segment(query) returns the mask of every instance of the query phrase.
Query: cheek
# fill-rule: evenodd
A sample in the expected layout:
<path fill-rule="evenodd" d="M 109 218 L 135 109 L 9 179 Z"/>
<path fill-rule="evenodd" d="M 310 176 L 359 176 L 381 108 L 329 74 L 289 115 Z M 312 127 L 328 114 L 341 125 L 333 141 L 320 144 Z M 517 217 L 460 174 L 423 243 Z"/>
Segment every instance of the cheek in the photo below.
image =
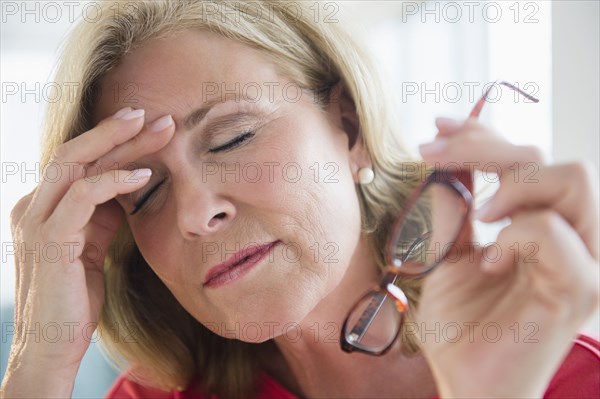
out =
<path fill-rule="evenodd" d="M 358 236 L 360 228 L 359 204 L 347 156 L 347 150 L 339 143 L 335 142 L 336 137 L 323 120 L 315 118 L 275 126 L 270 133 L 248 152 L 241 152 L 241 156 L 232 161 L 239 166 L 239 180 L 226 179 L 228 186 L 225 192 L 233 194 L 243 205 L 248 205 L 253 216 L 261 214 L 273 225 L 288 232 L 298 240 L 298 244 L 314 247 L 320 245 L 320 250 L 329 243 L 329 247 L 340 247 L 346 235 Z"/>
<path fill-rule="evenodd" d="M 279 239 L 284 239 L 287 246 L 283 258 L 297 260 L 289 264 L 290 268 L 302 271 L 295 283 L 302 284 L 302 288 L 322 293 L 335 287 L 345 272 L 359 240 L 361 223 L 359 202 L 349 164 L 346 143 L 335 143 L 335 135 L 322 122 L 305 120 L 303 124 L 283 126 L 277 130 L 281 133 L 268 140 L 268 146 L 253 154 L 252 161 L 261 166 L 261 179 L 255 182 L 243 178 L 237 188 L 243 193 L 244 199 L 256 211 L 255 215 L 264 219 L 261 225 L 272 228 Z M 241 166 L 251 161 L 249 157 L 240 161 Z"/>
<path fill-rule="evenodd" d="M 190 275 L 193 271 L 180 266 L 185 264 L 182 256 L 181 241 L 172 234 L 156 234 L 160 231 L 165 232 L 173 230 L 173 222 L 167 217 L 166 213 L 160 213 L 153 216 L 151 222 L 137 221 L 130 224 L 135 241 L 141 253 L 146 261 L 159 278 L 167 285 L 178 282 L 193 281 L 195 276 Z"/>

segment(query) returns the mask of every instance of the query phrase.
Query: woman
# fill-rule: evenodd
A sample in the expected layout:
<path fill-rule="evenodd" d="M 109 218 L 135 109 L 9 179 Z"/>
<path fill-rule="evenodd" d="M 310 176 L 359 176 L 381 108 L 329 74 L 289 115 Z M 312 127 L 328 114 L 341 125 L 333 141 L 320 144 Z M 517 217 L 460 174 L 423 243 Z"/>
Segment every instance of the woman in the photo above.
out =
<path fill-rule="evenodd" d="M 36 262 L 24 255 L 18 261 L 16 324 L 53 322 L 72 329 L 56 342 L 31 343 L 21 331 L 16 334 L 2 391 L 8 396 L 70 396 L 78 366 L 88 346 L 85 329 L 98 323 L 104 344 L 117 362 L 130 366 L 106 397 L 361 397 L 538 397 L 560 391 L 574 394 L 572 374 L 556 374 L 559 365 L 591 369 L 599 360 L 571 344 L 583 322 L 597 305 L 598 209 L 594 196 L 595 174 L 582 164 L 539 166 L 539 184 L 528 185 L 507 175 L 511 165 L 542 161 L 537 149 L 508 144 L 471 118 L 464 123 L 438 119 L 439 137 L 420 151 L 428 163 L 498 162 L 507 173 L 496 196 L 479 216 L 484 222 L 511 216 L 512 223 L 499 235 L 499 244 L 508 254 L 511 244 L 536 241 L 536 265 L 526 263 L 527 252 L 484 266 L 484 253 L 463 234 L 458 245 L 470 251 L 451 263 L 442 263 L 427 279 L 400 278 L 397 283 L 410 301 L 400 339 L 382 357 L 343 353 L 337 340 L 343 320 L 360 294 L 379 282 L 385 264 L 384 249 L 394 218 L 421 179 L 421 170 L 404 167 L 410 160 L 397 135 L 393 111 L 366 57 L 336 25 L 315 21 L 308 4 L 267 1 L 258 3 L 181 1 L 102 3 L 101 19 L 80 23 L 64 53 L 57 81 L 81 81 L 75 102 L 58 102 L 50 106 L 43 162 L 61 172 L 59 179 L 47 179 L 15 206 L 11 218 L 16 242 L 57 242 L 67 248 L 59 262 Z M 494 342 L 477 334 L 470 340 L 424 339 L 407 327 L 421 326 L 428 331 L 437 323 L 489 323 L 493 322 L 506 334 Z M 532 323 L 539 328 L 534 345 L 506 335 L 513 325 Z M 597 371 L 576 381 L 591 396 Z"/>

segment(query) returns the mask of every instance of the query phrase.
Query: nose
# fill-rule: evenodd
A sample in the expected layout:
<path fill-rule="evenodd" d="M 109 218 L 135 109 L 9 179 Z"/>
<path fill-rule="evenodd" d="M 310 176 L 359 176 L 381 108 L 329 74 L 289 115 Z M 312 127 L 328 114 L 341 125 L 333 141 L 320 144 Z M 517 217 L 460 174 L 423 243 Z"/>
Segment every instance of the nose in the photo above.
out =
<path fill-rule="evenodd" d="M 235 216 L 235 206 L 228 200 L 209 190 L 206 185 L 198 187 L 192 183 L 187 185 L 177 193 L 175 193 L 177 206 L 177 219 L 178 227 L 183 237 L 188 240 L 192 240 L 212 235 L 223 229 L 232 221 Z"/>

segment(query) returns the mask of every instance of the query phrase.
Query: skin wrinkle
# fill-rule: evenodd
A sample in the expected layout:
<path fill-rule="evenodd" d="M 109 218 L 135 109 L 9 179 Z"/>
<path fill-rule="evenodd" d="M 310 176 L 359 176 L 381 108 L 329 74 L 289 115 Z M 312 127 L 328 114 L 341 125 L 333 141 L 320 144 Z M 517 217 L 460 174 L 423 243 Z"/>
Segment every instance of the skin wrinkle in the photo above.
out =
<path fill-rule="evenodd" d="M 298 379 L 308 385 L 341 375 L 364 375 L 376 360 L 356 357 L 349 362 L 339 347 L 310 336 L 311 327 L 326 335 L 325 326 L 332 325 L 339 327 L 357 292 L 365 291 L 377 283 L 379 273 L 361 230 L 361 218 L 354 171 L 366 165 L 361 145 L 349 149 L 349 133 L 344 130 L 341 102 L 331 102 L 321 109 L 312 96 L 305 95 L 295 102 L 284 101 L 278 94 L 256 136 L 245 144 L 222 153 L 200 154 L 192 148 L 206 128 L 204 121 L 190 135 L 180 124 L 184 116 L 203 105 L 203 82 L 222 82 L 228 87 L 254 82 L 277 82 L 283 88 L 290 80 L 277 74 L 275 65 L 266 57 L 242 44 L 209 32 L 184 32 L 168 40 L 150 41 L 129 54 L 102 81 L 107 85 L 135 83 L 138 88 L 139 108 L 145 108 L 147 124 L 171 112 L 177 128 L 170 142 L 146 159 L 157 173 L 169 174 L 169 184 L 155 206 L 142 217 L 126 216 L 135 241 L 146 261 L 183 307 L 195 318 L 217 334 L 250 342 L 261 342 L 273 338 L 281 356 L 291 365 L 289 369 L 271 371 L 289 373 L 282 380 Z M 262 242 L 281 239 L 282 244 L 274 250 L 273 256 L 233 283 L 217 288 L 203 288 L 204 277 L 211 267 L 224 260 L 236 243 Z M 202 181 L 202 162 L 223 163 L 230 171 L 233 164 L 277 162 L 272 182 L 266 165 L 258 182 L 211 176 Z M 101 97 L 96 112 L 101 119 L 125 106 L 110 97 Z M 290 162 L 298 163 L 303 177 L 297 182 L 286 181 L 281 169 Z M 253 336 L 244 335 L 244 325 L 277 323 Z M 301 255 L 298 259 L 287 259 L 282 252 L 286 244 L 297 244 Z M 283 327 L 287 325 L 296 325 L 304 333 L 299 341 L 290 340 Z M 329 162 L 336 164 L 335 183 L 324 182 L 324 165 Z M 336 244 L 335 263 L 324 263 L 324 257 L 329 253 L 324 246 L 328 241 Z M 206 254 L 205 243 L 218 243 L 216 254 Z M 187 62 L 181 64 L 173 54 L 185 53 Z M 261 106 L 240 103 L 249 113 Z M 414 369 L 415 364 L 424 364 L 423 360 L 411 361 L 403 367 Z M 319 177 L 315 183 L 312 165 L 319 166 Z M 393 355 L 384 360 L 398 364 L 399 356 Z M 376 378 L 383 380 L 393 376 L 391 370 Z M 314 244 L 320 248 L 315 262 Z M 425 379 L 433 381 L 425 368 Z M 207 59 L 204 54 L 219 54 Z M 226 218 L 214 218 L 223 212 Z"/>
<path fill-rule="evenodd" d="M 305 228 L 305 231 L 309 237 L 307 241 L 317 245 L 317 253 L 318 261 L 323 261 L 324 247 L 327 243 L 335 242 L 332 238 L 328 237 L 326 233 L 320 225 L 319 222 L 324 215 L 319 215 L 308 212 L 305 215 L 308 227 Z M 328 271 L 329 265 L 325 264 L 325 268 L 321 265 L 317 265 L 315 270 L 309 267 L 308 270 L 314 272 L 315 277 L 320 278 L 325 283 L 328 279 L 329 273 L 323 273 L 323 270 Z M 314 203 L 318 204 L 328 200 L 325 196 L 320 196 L 316 193 L 310 191 L 303 193 L 309 197 L 308 203 Z M 319 237 L 324 237 L 324 241 L 319 241 Z M 315 233 L 310 230 L 314 229 Z"/>

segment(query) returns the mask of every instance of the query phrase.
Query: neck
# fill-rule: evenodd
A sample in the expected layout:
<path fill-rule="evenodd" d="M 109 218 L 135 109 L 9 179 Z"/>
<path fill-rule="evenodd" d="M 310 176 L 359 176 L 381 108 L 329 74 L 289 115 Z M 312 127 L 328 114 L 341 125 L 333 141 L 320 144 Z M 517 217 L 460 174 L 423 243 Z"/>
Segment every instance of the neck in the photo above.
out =
<path fill-rule="evenodd" d="M 433 397 L 436 392 L 434 380 L 425 360 L 421 355 L 407 357 L 401 353 L 400 340 L 383 356 L 374 356 L 357 353 L 348 354 L 341 350 L 339 342 L 341 326 L 346 315 L 359 296 L 376 285 L 380 278 L 365 239 L 361 236 L 359 244 L 346 274 L 339 285 L 300 323 L 300 328 L 293 333 L 285 334 L 274 339 L 275 345 L 274 354 L 264 368 L 292 392 L 300 397 L 392 397 L 396 398 L 409 397 Z"/>

